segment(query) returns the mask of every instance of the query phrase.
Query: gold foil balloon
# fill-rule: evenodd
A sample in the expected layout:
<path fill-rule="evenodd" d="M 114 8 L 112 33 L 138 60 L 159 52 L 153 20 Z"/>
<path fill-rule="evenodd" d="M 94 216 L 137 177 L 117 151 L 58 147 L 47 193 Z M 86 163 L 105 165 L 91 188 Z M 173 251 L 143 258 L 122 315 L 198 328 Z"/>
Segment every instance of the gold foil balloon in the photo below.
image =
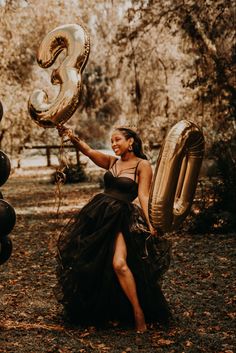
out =
<path fill-rule="evenodd" d="M 90 48 L 89 34 L 83 26 L 78 24 L 68 24 L 56 28 L 47 34 L 43 40 L 39 48 L 37 58 L 38 64 L 43 68 L 48 68 L 53 64 L 60 53 L 65 50 L 67 54 L 60 66 L 52 72 L 51 81 L 53 85 L 60 84 L 60 92 L 56 99 L 52 102 L 48 102 L 48 97 L 46 92 L 42 90 L 38 90 L 34 91 L 29 100 L 28 105 L 29 112 L 33 120 L 39 125 L 45 128 L 54 127 L 60 123 L 64 123 L 73 115 L 79 104 L 82 86 L 81 74 L 86 65 L 88 59 Z"/>
<path fill-rule="evenodd" d="M 188 214 L 190 210 L 194 196 L 197 184 L 200 169 L 204 153 L 204 139 L 203 134 L 199 128 L 193 123 L 186 120 L 182 120 L 173 126 L 169 132 L 163 144 L 158 158 L 153 182 L 151 188 L 149 200 L 149 216 L 151 224 L 155 229 L 159 229 L 163 232 L 175 230 L 181 224 Z"/>

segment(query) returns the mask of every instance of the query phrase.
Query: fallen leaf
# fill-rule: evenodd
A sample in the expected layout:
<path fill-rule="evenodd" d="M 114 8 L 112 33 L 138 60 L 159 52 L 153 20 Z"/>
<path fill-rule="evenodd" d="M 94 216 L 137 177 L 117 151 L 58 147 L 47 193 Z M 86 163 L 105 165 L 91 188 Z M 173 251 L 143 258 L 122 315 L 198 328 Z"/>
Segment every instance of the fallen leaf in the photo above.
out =
<path fill-rule="evenodd" d="M 162 338 L 158 340 L 158 343 L 161 345 L 170 345 L 174 343 L 174 341 L 173 340 L 165 339 Z"/>

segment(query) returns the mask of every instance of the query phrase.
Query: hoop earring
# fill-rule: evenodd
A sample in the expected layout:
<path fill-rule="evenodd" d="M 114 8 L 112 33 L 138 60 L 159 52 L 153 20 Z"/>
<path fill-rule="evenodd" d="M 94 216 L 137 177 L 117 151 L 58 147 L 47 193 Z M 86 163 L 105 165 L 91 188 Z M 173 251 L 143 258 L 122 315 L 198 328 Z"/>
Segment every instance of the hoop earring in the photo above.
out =
<path fill-rule="evenodd" d="M 133 150 L 133 148 L 131 144 L 128 148 L 129 152 L 132 152 Z"/>

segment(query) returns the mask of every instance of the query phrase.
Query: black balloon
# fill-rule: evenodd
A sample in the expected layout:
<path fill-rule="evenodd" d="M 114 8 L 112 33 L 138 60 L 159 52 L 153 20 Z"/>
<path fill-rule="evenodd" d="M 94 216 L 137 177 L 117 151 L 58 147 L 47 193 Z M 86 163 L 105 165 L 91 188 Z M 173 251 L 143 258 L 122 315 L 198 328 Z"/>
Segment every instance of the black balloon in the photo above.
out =
<path fill-rule="evenodd" d="M 16 220 L 16 214 L 14 209 L 7 201 L 0 199 L 0 237 L 3 236 L 7 235 L 11 232 L 14 227 Z"/>
<path fill-rule="evenodd" d="M 10 161 L 7 155 L 1 150 L 0 151 L 0 186 L 4 184 L 8 178 L 10 173 L 11 167 Z"/>
<path fill-rule="evenodd" d="M 10 257 L 12 252 L 12 248 L 13 248 L 11 239 L 7 237 L 3 237 L 5 238 L 0 238 L 0 265 L 1 265 L 7 261 Z"/>
<path fill-rule="evenodd" d="M 3 107 L 1 101 L 0 103 L 0 122 L 2 120 L 3 114 Z"/>

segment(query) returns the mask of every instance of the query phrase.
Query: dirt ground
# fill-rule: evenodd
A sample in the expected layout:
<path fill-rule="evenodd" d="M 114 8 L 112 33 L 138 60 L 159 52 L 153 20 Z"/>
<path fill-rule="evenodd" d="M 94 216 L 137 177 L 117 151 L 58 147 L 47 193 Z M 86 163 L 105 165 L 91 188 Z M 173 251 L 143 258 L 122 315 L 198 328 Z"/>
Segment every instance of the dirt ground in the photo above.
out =
<path fill-rule="evenodd" d="M 59 202 L 59 189 L 49 182 L 48 175 L 38 174 L 32 170 L 30 174 L 21 175 L 13 174 L 1 188 L 4 197 L 16 210 L 17 222 L 11 234 L 14 248 L 11 258 L 0 267 L 0 352 L 25 353 L 41 353 L 45 352 L 56 353 L 100 353 L 104 352 L 121 353 L 127 352 L 186 353 L 208 352 L 219 353 L 233 353 L 236 346 L 234 339 L 235 301 L 234 275 L 235 271 L 234 252 L 235 234 L 216 234 L 192 235 L 179 233 L 166 235 L 173 243 L 173 257 L 171 266 L 164 279 L 163 290 L 173 312 L 174 322 L 171 328 L 165 330 L 157 326 L 150 327 L 147 333 L 140 335 L 130 328 L 126 329 L 118 326 L 103 330 L 97 330 L 93 327 L 83 328 L 70 326 L 63 321 L 62 308 L 57 302 L 53 294 L 53 288 L 56 282 L 55 271 L 55 241 L 64 222 L 94 194 L 100 190 L 98 185 L 90 184 L 78 184 L 64 185 L 61 189 L 61 197 L 59 215 L 57 211 Z"/>

